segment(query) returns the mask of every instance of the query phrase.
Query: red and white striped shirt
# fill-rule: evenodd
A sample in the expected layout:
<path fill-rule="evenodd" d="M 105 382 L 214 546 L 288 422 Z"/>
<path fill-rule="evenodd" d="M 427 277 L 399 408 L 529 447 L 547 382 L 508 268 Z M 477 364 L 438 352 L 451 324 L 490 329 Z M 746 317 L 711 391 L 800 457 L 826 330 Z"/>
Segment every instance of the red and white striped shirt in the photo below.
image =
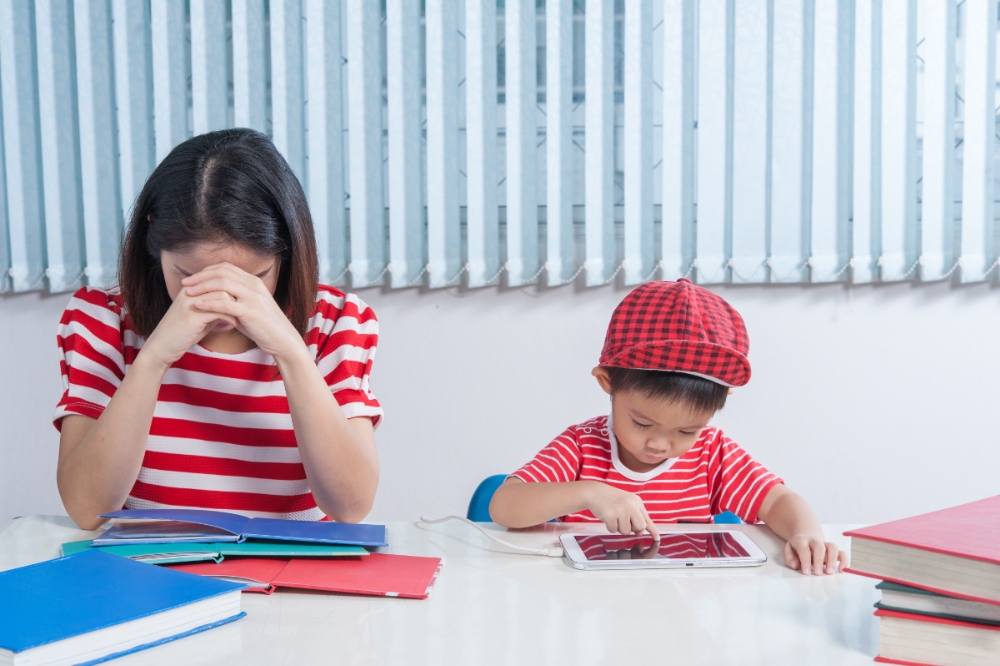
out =
<path fill-rule="evenodd" d="M 125 504 L 126 508 L 199 508 L 231 511 L 250 516 L 314 520 L 324 519 L 310 491 L 297 446 L 284 385 L 272 356 L 257 348 L 238 354 L 222 354 L 196 344 L 167 370 L 159 392 L 141 470 Z M 75 413 L 97 419 L 110 401 L 145 341 L 133 331 L 118 287 L 108 291 L 83 287 L 73 296 L 62 317 L 57 338 L 64 389 L 54 417 L 58 429 L 64 416 Z M 378 341 L 378 323 L 373 311 L 357 297 L 320 284 L 305 339 L 321 373 L 346 417 L 371 417 L 377 426 L 383 412 L 369 388 L 369 378 Z"/>
<path fill-rule="evenodd" d="M 607 415 L 570 427 L 536 455 L 534 459 L 512 475 L 526 482 L 568 482 L 586 480 L 599 481 L 639 496 L 654 523 L 691 522 L 711 522 L 712 516 L 730 510 L 747 523 L 757 523 L 759 509 L 769 490 L 783 481 L 751 458 L 747 452 L 716 428 L 706 427 L 694 446 L 686 454 L 665 461 L 649 472 L 639 473 L 628 469 L 620 460 L 617 441 Z M 561 517 L 566 522 L 600 522 L 589 510 Z"/>

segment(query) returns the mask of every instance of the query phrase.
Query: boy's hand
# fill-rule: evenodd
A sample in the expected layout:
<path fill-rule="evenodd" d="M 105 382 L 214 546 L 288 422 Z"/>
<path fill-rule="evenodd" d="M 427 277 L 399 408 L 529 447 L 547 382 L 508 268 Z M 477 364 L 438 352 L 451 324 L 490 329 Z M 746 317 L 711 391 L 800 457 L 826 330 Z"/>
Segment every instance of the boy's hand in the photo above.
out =
<path fill-rule="evenodd" d="M 820 575 L 837 573 L 847 566 L 847 553 L 840 551 L 835 544 L 806 534 L 797 534 L 788 539 L 783 550 L 785 564 L 794 570 L 800 570 L 803 575 Z"/>
<path fill-rule="evenodd" d="M 776 484 L 768 493 L 760 507 L 758 515 L 779 537 L 787 539 L 783 551 L 784 561 L 792 570 L 799 570 L 805 575 L 833 574 L 847 566 L 847 554 L 840 552 L 835 544 L 824 541 L 823 529 L 815 513 L 804 499 L 781 484 Z"/>
<path fill-rule="evenodd" d="M 659 534 L 639 496 L 607 485 L 596 481 L 592 487 L 589 500 L 588 507 L 595 516 L 604 523 L 610 532 L 616 532 L 623 535 L 649 533 L 655 541 L 659 541 Z"/>

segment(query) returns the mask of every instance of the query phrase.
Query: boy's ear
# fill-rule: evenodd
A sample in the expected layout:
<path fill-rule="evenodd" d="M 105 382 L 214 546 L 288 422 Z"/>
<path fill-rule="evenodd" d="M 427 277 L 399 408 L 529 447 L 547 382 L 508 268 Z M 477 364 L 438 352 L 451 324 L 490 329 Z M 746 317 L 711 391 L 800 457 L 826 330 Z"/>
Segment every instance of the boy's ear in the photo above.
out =
<path fill-rule="evenodd" d="M 597 366 L 592 371 L 592 375 L 595 377 L 602 388 L 606 393 L 611 394 L 611 387 L 609 374 L 607 368 Z"/>
<path fill-rule="evenodd" d="M 734 392 L 734 388 L 730 387 L 728 390 L 728 395 L 732 395 Z"/>

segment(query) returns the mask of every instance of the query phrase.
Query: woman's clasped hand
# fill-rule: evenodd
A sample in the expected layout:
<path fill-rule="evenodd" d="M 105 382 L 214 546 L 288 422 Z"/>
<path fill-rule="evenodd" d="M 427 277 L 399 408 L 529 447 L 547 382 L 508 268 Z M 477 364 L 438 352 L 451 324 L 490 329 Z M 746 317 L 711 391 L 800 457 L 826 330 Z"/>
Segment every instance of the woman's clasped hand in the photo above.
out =
<path fill-rule="evenodd" d="M 275 300 L 267 285 L 260 277 L 250 274 L 229 262 L 209 266 L 181 281 L 186 300 L 191 300 L 195 309 L 207 316 L 215 316 L 217 321 L 232 325 L 264 351 L 276 358 L 280 358 L 303 346 L 302 338 Z"/>

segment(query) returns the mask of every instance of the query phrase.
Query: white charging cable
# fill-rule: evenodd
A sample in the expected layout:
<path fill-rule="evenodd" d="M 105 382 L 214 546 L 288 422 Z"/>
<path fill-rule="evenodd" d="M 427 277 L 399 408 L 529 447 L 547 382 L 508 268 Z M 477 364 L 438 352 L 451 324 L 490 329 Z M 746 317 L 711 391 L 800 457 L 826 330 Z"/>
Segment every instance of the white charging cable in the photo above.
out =
<path fill-rule="evenodd" d="M 436 519 L 432 519 L 425 517 L 420 517 L 420 521 L 427 524 L 436 524 L 445 522 L 451 520 L 456 520 L 467 524 L 478 530 L 488 538 L 497 543 L 519 552 L 513 554 L 525 554 L 552 557 L 562 557 L 564 553 L 563 549 L 559 548 L 533 548 L 521 546 L 499 539 L 488 532 L 479 525 L 469 519 L 458 516 L 453 515 Z"/>

